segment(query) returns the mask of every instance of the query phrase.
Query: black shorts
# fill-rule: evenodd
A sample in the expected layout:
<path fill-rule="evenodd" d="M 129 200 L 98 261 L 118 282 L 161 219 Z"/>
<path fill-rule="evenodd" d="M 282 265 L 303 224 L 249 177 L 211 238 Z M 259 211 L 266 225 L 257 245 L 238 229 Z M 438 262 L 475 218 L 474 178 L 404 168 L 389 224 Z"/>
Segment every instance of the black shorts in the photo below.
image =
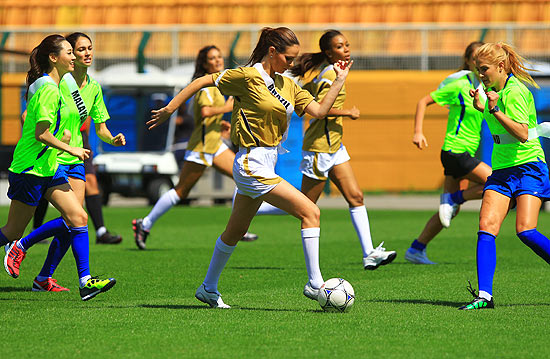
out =
<path fill-rule="evenodd" d="M 482 162 L 478 159 L 471 156 L 468 152 L 460 153 L 454 153 L 450 151 L 445 151 L 441 150 L 441 162 L 444 168 L 444 174 L 447 176 L 452 176 L 456 179 L 460 178 L 471 172 L 475 168 Z"/>
<path fill-rule="evenodd" d="M 91 174 L 95 175 L 96 173 L 95 168 L 93 164 L 93 152 L 90 152 L 90 156 L 88 159 L 84 160 L 84 164 L 85 174 Z M 89 142 L 89 137 L 84 132 L 80 132 L 82 133 L 83 143 L 83 148 L 88 149 L 91 151 L 91 148 Z"/>

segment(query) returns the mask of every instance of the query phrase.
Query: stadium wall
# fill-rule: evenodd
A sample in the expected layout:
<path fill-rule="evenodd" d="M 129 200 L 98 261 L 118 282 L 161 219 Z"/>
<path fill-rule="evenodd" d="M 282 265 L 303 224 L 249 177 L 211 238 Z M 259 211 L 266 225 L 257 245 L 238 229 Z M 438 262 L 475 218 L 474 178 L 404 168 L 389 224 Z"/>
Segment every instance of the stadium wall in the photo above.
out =
<path fill-rule="evenodd" d="M 413 122 L 416 104 L 419 99 L 437 87 L 438 83 L 452 71 L 352 71 L 346 82 L 347 96 L 345 107 L 357 106 L 361 112 L 361 118 L 355 121 L 346 119 L 344 127 L 344 142 L 352 158 L 352 166 L 362 189 L 369 191 L 428 191 L 440 188 L 443 178 L 439 157 L 446 125 L 446 109 L 433 105 L 427 111 L 424 128 L 430 147 L 421 151 L 412 144 Z M 16 144 L 20 137 L 21 87 L 24 82 L 25 74 L 3 74 L 2 81 L 2 106 L 3 114 L 1 124 L 2 134 L 1 138 L 4 145 Z"/>

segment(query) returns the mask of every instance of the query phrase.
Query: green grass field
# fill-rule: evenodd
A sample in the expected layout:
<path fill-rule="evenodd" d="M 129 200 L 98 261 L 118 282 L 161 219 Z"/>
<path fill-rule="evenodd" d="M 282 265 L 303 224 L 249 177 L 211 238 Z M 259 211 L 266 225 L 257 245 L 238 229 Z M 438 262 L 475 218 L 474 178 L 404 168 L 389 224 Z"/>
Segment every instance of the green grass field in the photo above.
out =
<path fill-rule="evenodd" d="M 2 357 L 146 357 L 240 358 L 245 357 L 283 358 L 326 357 L 354 358 L 397 357 L 409 358 L 472 357 L 480 358 L 509 357 L 549 357 L 550 301 L 548 265 L 519 241 L 514 232 L 514 212 L 508 218 L 497 241 L 497 271 L 495 277 L 495 310 L 462 312 L 455 309 L 472 298 L 465 288 L 469 279 L 477 286 L 475 259 L 477 213 L 464 212 L 429 246 L 428 255 L 439 265 L 429 266 L 412 265 L 404 260 L 404 252 L 432 213 L 424 211 L 369 211 L 375 245 L 384 240 L 386 248 L 398 250 L 398 257 L 393 263 L 373 271 L 363 271 L 361 250 L 346 210 L 322 210 L 321 267 L 324 278 L 343 277 L 353 285 L 356 293 L 356 303 L 349 313 L 324 313 L 317 304 L 302 295 L 302 289 L 307 280 L 299 231 L 299 222 L 290 216 L 257 217 L 250 230 L 260 235 L 259 241 L 239 244 L 221 278 L 220 289 L 231 310 L 212 310 L 194 298 L 195 289 L 203 280 L 217 236 L 222 232 L 230 212 L 227 207 L 199 208 L 176 207 L 158 222 L 148 241 L 148 251 L 138 251 L 132 238 L 131 219 L 145 215 L 147 208 L 105 208 L 106 221 L 110 229 L 123 235 L 125 241 L 115 246 L 96 246 L 91 238 L 91 274 L 116 277 L 118 283 L 111 291 L 85 303 L 80 300 L 74 261 L 70 251 L 55 275 L 59 282 L 72 290 L 68 293 L 38 293 L 30 291 L 33 279 L 40 269 L 48 247 L 38 244 L 29 251 L 17 280 L 0 274 L 0 315 L 4 337 Z M 538 229 L 550 234 L 550 214 L 541 213 Z M 8 211 L 4 206 L 0 211 L 5 220 Z M 48 216 L 56 213 L 50 208 Z"/>

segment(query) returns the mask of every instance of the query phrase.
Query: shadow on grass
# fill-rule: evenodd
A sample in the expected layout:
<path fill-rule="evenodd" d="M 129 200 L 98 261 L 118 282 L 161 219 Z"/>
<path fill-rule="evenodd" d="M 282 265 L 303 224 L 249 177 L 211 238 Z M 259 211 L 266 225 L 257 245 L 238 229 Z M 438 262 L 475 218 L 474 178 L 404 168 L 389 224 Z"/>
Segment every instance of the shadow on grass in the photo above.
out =
<path fill-rule="evenodd" d="M 143 250 L 140 249 L 136 247 L 132 248 L 125 248 L 126 251 L 137 252 L 156 252 L 169 251 L 173 251 L 173 248 L 154 248 Z"/>
<path fill-rule="evenodd" d="M 184 310 L 189 309 L 193 310 L 198 309 L 205 310 L 212 309 L 205 305 L 168 305 L 142 304 L 137 306 L 139 307 L 153 309 L 167 309 Z M 277 312 L 317 312 L 321 310 L 305 310 L 295 309 L 273 308 L 256 308 L 246 307 L 232 306 L 231 309 L 236 310 L 234 309 L 241 310 L 254 311 Z"/>
<path fill-rule="evenodd" d="M 245 270 L 286 270 L 290 268 L 275 267 L 257 266 L 230 266 L 232 267 L 227 267 L 228 269 Z"/>
<path fill-rule="evenodd" d="M 31 292 L 31 290 L 30 288 L 22 287 L 0 287 L 0 293 L 9 292 Z"/>
<path fill-rule="evenodd" d="M 453 307 L 456 308 L 464 305 L 467 301 L 461 302 L 446 301 L 438 300 L 414 299 L 390 299 L 386 300 L 380 299 L 371 299 L 365 301 L 369 302 L 378 303 L 385 303 L 400 304 L 398 303 L 407 304 L 425 304 L 437 306 Z"/>

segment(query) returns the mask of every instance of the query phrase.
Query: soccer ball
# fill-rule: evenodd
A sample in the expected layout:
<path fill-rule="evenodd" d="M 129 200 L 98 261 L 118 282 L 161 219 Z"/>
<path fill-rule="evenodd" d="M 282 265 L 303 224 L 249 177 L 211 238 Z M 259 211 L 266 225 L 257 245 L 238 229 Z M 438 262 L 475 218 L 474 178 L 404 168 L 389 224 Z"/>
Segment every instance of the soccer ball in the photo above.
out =
<path fill-rule="evenodd" d="M 322 309 L 329 312 L 347 312 L 352 306 L 355 299 L 354 289 L 349 282 L 341 278 L 331 278 L 322 285 L 319 290 L 318 301 Z"/>

